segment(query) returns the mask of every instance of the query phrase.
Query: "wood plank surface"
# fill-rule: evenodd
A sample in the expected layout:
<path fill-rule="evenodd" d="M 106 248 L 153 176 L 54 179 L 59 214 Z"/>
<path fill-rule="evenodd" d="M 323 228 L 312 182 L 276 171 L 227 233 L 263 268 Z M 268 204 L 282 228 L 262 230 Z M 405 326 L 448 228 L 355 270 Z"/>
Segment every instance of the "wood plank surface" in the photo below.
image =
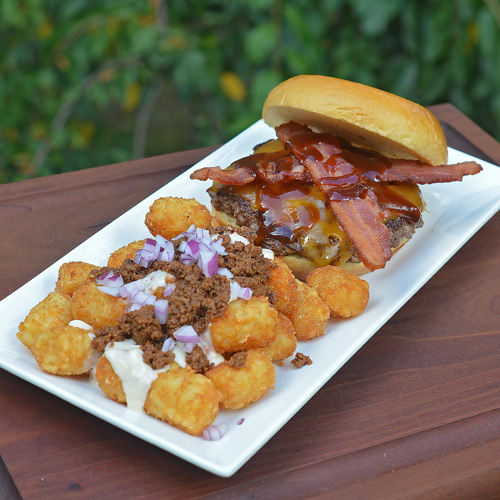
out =
<path fill-rule="evenodd" d="M 441 498 L 500 498 L 500 251 L 500 214 L 495 216 L 360 350 L 283 429 L 231 478 L 219 478 L 145 443 L 0 369 L 0 454 L 6 467 L 0 467 L 0 493 L 18 490 L 23 499 L 75 498 L 79 499 L 220 498 L 340 498 L 344 499 Z M 0 298 L 3 298 L 148 195 L 215 149 L 213 147 L 0 186 L 1 252 L 9 258 L 0 261 Z M 450 146 L 500 164 L 500 145 L 452 106 L 445 104 L 431 108 L 443 124 Z"/>

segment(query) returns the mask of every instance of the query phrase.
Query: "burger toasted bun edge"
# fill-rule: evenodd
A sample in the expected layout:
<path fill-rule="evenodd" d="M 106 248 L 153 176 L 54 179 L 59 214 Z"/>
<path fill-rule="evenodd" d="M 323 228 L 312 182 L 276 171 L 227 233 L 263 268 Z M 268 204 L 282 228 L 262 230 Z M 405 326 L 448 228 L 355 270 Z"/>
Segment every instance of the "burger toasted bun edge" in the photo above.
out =
<path fill-rule="evenodd" d="M 447 163 L 447 146 L 445 137 L 439 122 L 429 110 L 413 102 L 381 90 L 361 84 L 332 77 L 317 75 L 301 75 L 286 80 L 272 90 L 264 103 L 262 116 L 265 122 L 274 128 L 284 123 L 292 121 L 306 125 L 315 131 L 329 133 L 350 142 L 356 146 L 373 150 L 392 158 L 419 160 L 432 165 L 441 165 Z"/>

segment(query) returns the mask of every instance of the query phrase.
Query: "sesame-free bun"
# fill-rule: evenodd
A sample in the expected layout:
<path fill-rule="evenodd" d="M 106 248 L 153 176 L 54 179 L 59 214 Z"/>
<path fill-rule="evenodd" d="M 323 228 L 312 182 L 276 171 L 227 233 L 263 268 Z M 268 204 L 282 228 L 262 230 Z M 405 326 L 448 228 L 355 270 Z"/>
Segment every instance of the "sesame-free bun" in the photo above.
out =
<path fill-rule="evenodd" d="M 316 267 L 313 262 L 304 256 L 297 253 L 281 257 L 287 264 L 298 279 L 305 281 L 309 273 L 313 271 Z M 338 266 L 338 267 L 358 276 L 366 274 L 370 272 L 361 261 L 358 262 L 348 261 Z M 392 249 L 392 256 L 403 247 L 409 240 L 404 237 L 398 247 Z"/>
<path fill-rule="evenodd" d="M 447 163 L 447 148 L 445 136 L 439 122 L 429 110 L 413 102 L 378 89 L 361 84 L 331 77 L 315 75 L 301 75 L 286 80 L 272 90 L 264 103 L 263 118 L 266 123 L 273 127 L 292 121 L 305 125 L 317 132 L 326 132 L 348 141 L 356 146 L 374 150 L 388 157 L 419 160 L 432 165 L 441 165 Z"/>

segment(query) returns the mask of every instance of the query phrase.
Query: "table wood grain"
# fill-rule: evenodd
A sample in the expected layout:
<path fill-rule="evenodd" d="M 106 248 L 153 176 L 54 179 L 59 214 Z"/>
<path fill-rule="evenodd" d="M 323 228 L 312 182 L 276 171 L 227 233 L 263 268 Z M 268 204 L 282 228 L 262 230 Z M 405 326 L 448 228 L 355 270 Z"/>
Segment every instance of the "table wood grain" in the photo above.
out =
<path fill-rule="evenodd" d="M 340 498 L 345 499 L 448 498 L 500 498 L 500 246 L 500 214 L 495 216 L 319 391 L 301 411 L 231 478 L 219 478 L 132 436 L 0 369 L 0 498 L 48 499 L 251 498 Z M 6 296 L 131 207 L 216 148 L 194 150 L 0 186 L 0 218 L 2 226 L 0 273 L 0 299 Z M 449 103 L 431 108 L 442 123 L 450 146 L 500 165 L 500 145 Z"/>

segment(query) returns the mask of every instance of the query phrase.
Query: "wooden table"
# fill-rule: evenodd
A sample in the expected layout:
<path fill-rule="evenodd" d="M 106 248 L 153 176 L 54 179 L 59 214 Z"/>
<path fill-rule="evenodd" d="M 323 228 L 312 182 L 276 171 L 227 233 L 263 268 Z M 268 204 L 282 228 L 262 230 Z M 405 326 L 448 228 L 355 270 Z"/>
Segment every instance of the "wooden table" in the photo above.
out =
<path fill-rule="evenodd" d="M 140 440 L 0 369 L 0 498 L 50 499 L 229 498 L 427 498 L 500 498 L 500 214 L 496 215 L 389 321 L 256 456 L 230 479 L 216 477 Z M 2 226 L 0 299 L 9 294 L 128 209 L 216 148 L 206 148 L 0 186 L 0 215 Z M 500 145 L 450 104 L 434 106 L 433 110 L 445 128 L 450 146 L 500 164 Z"/>

